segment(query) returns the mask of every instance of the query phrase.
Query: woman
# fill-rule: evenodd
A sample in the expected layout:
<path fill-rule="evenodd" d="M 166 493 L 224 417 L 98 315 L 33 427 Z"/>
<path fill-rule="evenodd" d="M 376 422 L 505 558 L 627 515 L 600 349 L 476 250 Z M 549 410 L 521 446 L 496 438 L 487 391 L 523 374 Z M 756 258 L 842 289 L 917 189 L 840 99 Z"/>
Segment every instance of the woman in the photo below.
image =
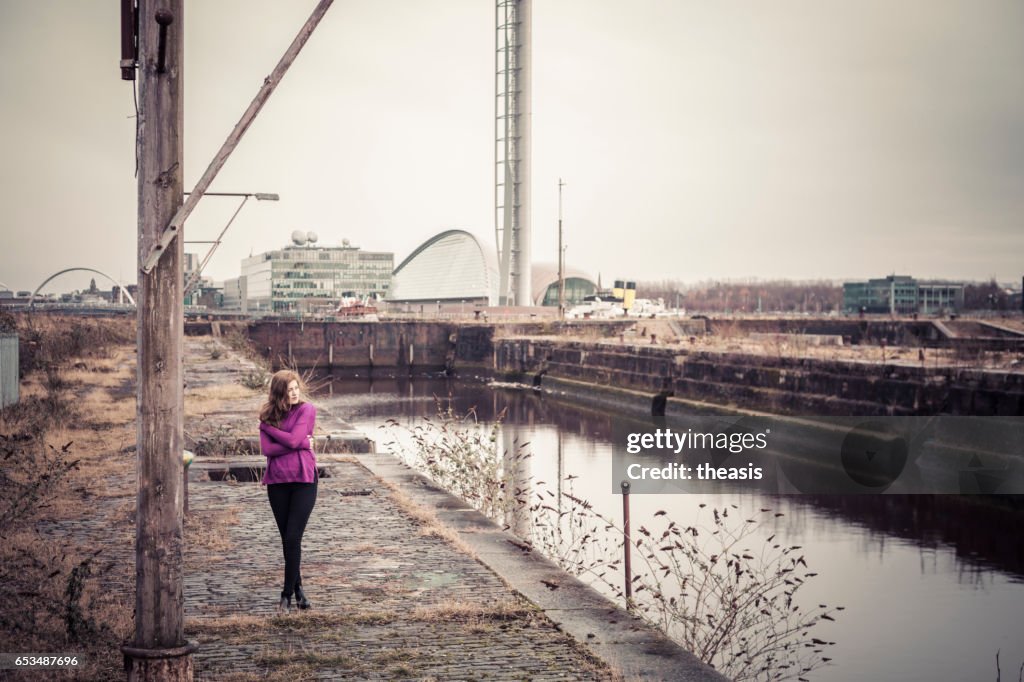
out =
<path fill-rule="evenodd" d="M 281 536 L 285 562 L 284 581 L 278 612 L 285 613 L 290 610 L 293 596 L 299 609 L 310 609 L 310 603 L 303 591 L 300 569 L 302 536 L 316 500 L 318 475 L 315 456 L 312 449 L 316 412 L 313 405 L 301 400 L 301 380 L 294 371 L 283 370 L 274 374 L 270 381 L 269 398 L 260 411 L 260 441 L 262 453 L 268 458 L 263 482 L 267 487 L 269 501 Z"/>

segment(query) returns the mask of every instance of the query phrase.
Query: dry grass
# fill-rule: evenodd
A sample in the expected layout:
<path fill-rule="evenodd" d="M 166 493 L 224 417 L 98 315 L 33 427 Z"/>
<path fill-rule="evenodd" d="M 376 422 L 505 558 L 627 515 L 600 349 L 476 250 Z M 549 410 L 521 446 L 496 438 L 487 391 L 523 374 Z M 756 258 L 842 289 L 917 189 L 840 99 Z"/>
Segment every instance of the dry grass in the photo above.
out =
<path fill-rule="evenodd" d="M 359 458 L 351 455 L 342 455 L 327 453 L 325 454 L 317 453 L 318 461 L 334 463 L 356 464 L 361 467 L 363 466 Z M 321 427 L 317 426 L 318 431 L 322 431 Z"/>
<path fill-rule="evenodd" d="M 223 401 L 237 399 L 247 399 L 257 397 L 262 395 L 261 393 L 237 384 L 219 384 L 219 385 L 188 390 L 185 394 L 186 400 L 194 399 L 198 400 L 205 399 Z"/>
<path fill-rule="evenodd" d="M 525 619 L 529 620 L 541 613 L 539 609 L 527 603 L 510 599 L 484 605 L 458 601 L 443 602 L 435 605 L 416 608 L 410 616 L 411 620 L 423 622 L 459 622 L 491 620 L 504 621 Z"/>
<path fill-rule="evenodd" d="M 391 499 L 401 511 L 416 521 L 421 525 L 420 534 L 426 537 L 436 537 L 445 541 L 460 552 L 479 562 L 479 556 L 468 544 L 464 542 L 458 532 L 443 524 L 432 510 L 426 508 L 416 503 L 403 491 L 391 482 L 381 481 L 389 490 Z"/>
<path fill-rule="evenodd" d="M 300 645 L 290 644 L 284 646 L 277 644 L 256 655 L 255 661 L 258 665 L 273 666 L 292 666 L 301 668 L 309 668 L 314 675 L 319 670 L 325 668 L 342 668 L 354 672 L 363 670 L 363 663 L 357 658 L 349 654 L 331 653 L 320 651 L 304 642 Z"/>
<path fill-rule="evenodd" d="M 403 607 L 390 610 L 365 610 L 334 614 L 318 611 L 284 615 L 260 616 L 236 614 L 192 619 L 186 624 L 187 634 L 215 636 L 236 643 L 261 641 L 269 633 L 343 629 L 353 625 L 383 625 L 399 621 L 432 623 L 457 622 L 530 620 L 541 612 L 527 602 L 510 599 L 488 604 L 476 604 L 458 601 L 450 601 L 409 611 Z"/>
<path fill-rule="evenodd" d="M 239 517 L 236 509 L 212 510 L 200 510 L 190 509 L 184 520 L 184 533 L 189 552 L 186 552 L 186 569 L 200 568 L 210 562 L 226 560 L 230 556 L 235 545 L 227 531 L 228 527 L 239 525 Z"/>
<path fill-rule="evenodd" d="M 61 377 L 71 386 L 89 386 L 113 388 L 122 386 L 134 378 L 134 373 L 126 370 L 100 371 L 93 369 L 70 369 L 63 372 Z"/>
<path fill-rule="evenodd" d="M 114 397 L 118 391 L 130 394 L 134 359 L 131 347 L 115 345 L 131 341 L 130 325 L 123 320 L 110 323 L 37 317 L 24 330 L 30 371 L 22 385 L 19 404 L 0 412 L 0 432 L 14 437 L 4 440 L 10 451 L 3 473 L 13 485 L 0 488 L 0 501 L 7 510 L 21 509 L 19 499 L 31 503 L 0 530 L 0 623 L 0 651 L 73 651 L 85 654 L 85 665 L 74 671 L 52 671 L 53 679 L 110 679 L 121 674 L 118 646 L 134 631 L 131 589 L 131 565 L 115 558 L 132 546 L 134 537 L 129 508 L 134 506 L 135 486 L 126 484 L 134 473 L 134 459 L 120 453 L 135 437 L 135 399 Z M 20 475 L 36 471 L 37 492 L 25 497 L 33 478 Z M 57 464 L 59 475 L 47 479 L 41 468 Z M 103 497 L 119 498 L 109 503 Z"/>
<path fill-rule="evenodd" d="M 77 414 L 81 422 L 94 424 L 127 425 L 134 425 L 137 414 L 135 395 L 124 397 L 115 397 L 105 388 L 93 388 L 87 391 L 76 404 Z"/>
<path fill-rule="evenodd" d="M 70 519 L 89 512 L 95 503 L 91 498 L 112 498 L 135 499 L 134 481 L 136 460 L 134 454 L 124 452 L 125 448 L 134 442 L 136 436 L 133 411 L 132 421 L 122 421 L 117 425 L 78 420 L 78 426 L 57 428 L 45 434 L 45 443 L 59 448 L 69 443 L 76 457 L 80 462 L 78 469 L 72 472 L 68 478 L 70 493 L 61 497 L 54 506 L 55 518 Z M 83 413 L 104 414 L 101 408 L 82 401 L 80 407 Z"/>
<path fill-rule="evenodd" d="M 6 605 L 21 613 L 12 620 L 3 608 L 5 627 L 0 635 L 0 651 L 75 652 L 84 655 L 84 663 L 74 672 L 55 673 L 55 679 L 110 679 L 119 669 L 116 647 L 131 636 L 134 629 L 130 591 L 111 590 L 106 586 L 112 579 L 125 584 L 130 580 L 129 567 L 103 561 L 103 554 L 82 559 L 83 549 L 71 542 L 50 539 L 43 544 L 35 532 L 18 532 L 6 536 L 0 546 L 0 561 L 7 570 L 16 571 L 16 577 L 5 576 L 5 586 L 19 594 L 19 599 Z M 80 591 L 73 600 L 67 596 L 75 574 L 82 576 Z M 25 609 L 26 602 L 32 606 L 31 611 Z"/>
<path fill-rule="evenodd" d="M 214 411 L 229 401 L 250 401 L 253 406 L 252 410 L 254 414 L 258 410 L 262 392 L 254 390 L 238 384 L 222 384 L 216 386 L 192 389 L 185 392 L 185 417 L 199 417 Z"/>

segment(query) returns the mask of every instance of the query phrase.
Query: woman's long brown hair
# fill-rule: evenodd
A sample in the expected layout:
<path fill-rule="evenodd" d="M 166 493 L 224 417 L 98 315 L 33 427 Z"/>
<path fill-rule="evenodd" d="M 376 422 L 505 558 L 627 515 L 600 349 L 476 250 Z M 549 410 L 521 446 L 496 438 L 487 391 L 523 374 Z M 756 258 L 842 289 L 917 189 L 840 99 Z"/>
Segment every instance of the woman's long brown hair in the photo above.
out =
<path fill-rule="evenodd" d="M 268 400 L 264 404 L 260 411 L 259 418 L 261 422 L 265 422 L 273 426 L 277 427 L 291 409 L 288 399 L 288 386 L 293 381 L 297 381 L 301 391 L 303 387 L 303 383 L 300 377 L 296 372 L 289 370 L 280 370 L 271 377 Z"/>

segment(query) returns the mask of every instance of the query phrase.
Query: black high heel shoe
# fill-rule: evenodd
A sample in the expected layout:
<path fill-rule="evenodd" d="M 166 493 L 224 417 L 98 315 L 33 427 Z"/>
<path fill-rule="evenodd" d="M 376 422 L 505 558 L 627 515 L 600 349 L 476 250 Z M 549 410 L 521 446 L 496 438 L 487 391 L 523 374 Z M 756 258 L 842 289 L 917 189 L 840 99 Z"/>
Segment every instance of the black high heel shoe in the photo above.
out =
<path fill-rule="evenodd" d="M 304 593 L 302 589 L 301 585 L 296 585 L 295 589 L 296 607 L 301 610 L 306 610 L 311 608 L 311 604 Z"/>

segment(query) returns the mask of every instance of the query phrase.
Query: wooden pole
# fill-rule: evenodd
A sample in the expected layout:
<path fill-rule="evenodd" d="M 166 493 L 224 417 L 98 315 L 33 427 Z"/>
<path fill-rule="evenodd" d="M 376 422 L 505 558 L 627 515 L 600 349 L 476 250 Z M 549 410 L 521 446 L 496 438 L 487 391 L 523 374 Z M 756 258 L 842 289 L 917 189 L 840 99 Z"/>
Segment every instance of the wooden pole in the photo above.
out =
<path fill-rule="evenodd" d="M 138 319 L 136 575 L 135 639 L 123 648 L 128 680 L 193 680 L 192 653 L 196 645 L 184 641 L 182 524 L 183 484 L 183 296 L 183 240 L 179 240 L 149 273 L 139 272 Z M 167 224 L 181 206 L 183 193 L 183 0 L 139 0 L 139 87 L 138 260 L 140 267 Z"/>
<path fill-rule="evenodd" d="M 183 0 L 139 0 L 138 23 L 140 106 L 138 128 L 138 261 L 139 265 L 138 338 L 136 568 L 136 606 L 134 642 L 123 647 L 129 680 L 193 680 L 192 654 L 198 646 L 184 640 L 182 528 L 183 522 L 183 269 L 183 239 L 176 239 L 185 221 L 334 0 L 321 0 L 183 205 Z"/>

